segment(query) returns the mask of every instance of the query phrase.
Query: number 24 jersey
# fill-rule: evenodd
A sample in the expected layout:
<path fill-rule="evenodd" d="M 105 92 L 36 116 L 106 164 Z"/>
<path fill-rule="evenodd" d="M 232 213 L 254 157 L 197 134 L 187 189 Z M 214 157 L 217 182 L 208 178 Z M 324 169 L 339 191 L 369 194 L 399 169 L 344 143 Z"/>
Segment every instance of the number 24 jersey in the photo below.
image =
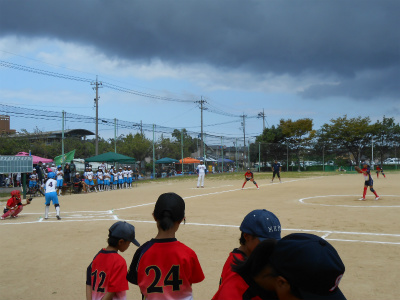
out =
<path fill-rule="evenodd" d="M 174 238 L 168 239 L 152 239 L 139 247 L 134 256 L 127 275 L 128 281 L 139 286 L 144 299 L 154 300 L 165 299 L 188 300 L 193 298 L 191 284 L 201 282 L 205 278 L 196 254 L 193 250 L 188 247 Z"/>

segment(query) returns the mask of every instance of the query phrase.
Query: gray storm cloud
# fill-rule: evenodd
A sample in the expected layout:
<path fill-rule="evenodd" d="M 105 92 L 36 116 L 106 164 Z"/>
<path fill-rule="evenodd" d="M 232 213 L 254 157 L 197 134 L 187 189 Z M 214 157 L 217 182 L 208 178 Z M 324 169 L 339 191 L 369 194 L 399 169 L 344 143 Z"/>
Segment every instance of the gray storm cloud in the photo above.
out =
<path fill-rule="evenodd" d="M 1 0 L 0 36 L 46 37 L 93 46 L 110 56 L 146 62 L 156 58 L 171 64 L 182 64 L 203 63 L 225 71 L 233 70 L 250 72 L 256 75 L 265 74 L 286 75 L 300 78 L 306 74 L 324 78 L 334 78 L 337 84 L 316 84 L 303 91 L 301 95 L 307 98 L 323 98 L 331 96 L 347 96 L 357 99 L 363 98 L 367 100 L 375 97 L 398 98 L 400 71 L 400 1 L 373 0 L 345 1 L 340 0 L 264 1 L 208 0 L 198 1 L 176 0 L 133 1 L 129 0 L 113 1 L 75 0 L 65 1 L 43 0 L 34 1 L 24 0 Z"/>

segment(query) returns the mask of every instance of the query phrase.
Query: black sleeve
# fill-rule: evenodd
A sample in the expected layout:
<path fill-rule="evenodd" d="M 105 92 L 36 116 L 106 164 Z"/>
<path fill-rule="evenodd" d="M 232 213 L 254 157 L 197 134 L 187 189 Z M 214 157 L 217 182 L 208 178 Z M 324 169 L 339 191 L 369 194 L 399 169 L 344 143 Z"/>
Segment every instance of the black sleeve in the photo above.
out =
<path fill-rule="evenodd" d="M 92 286 L 91 285 L 91 272 L 92 262 L 87 268 L 86 281 L 86 285 Z"/>
<path fill-rule="evenodd" d="M 133 257 L 132 261 L 128 270 L 127 276 L 126 279 L 131 283 L 136 285 L 138 284 L 137 277 L 137 269 L 140 257 L 142 253 L 142 247 L 139 247 L 135 253 Z"/>

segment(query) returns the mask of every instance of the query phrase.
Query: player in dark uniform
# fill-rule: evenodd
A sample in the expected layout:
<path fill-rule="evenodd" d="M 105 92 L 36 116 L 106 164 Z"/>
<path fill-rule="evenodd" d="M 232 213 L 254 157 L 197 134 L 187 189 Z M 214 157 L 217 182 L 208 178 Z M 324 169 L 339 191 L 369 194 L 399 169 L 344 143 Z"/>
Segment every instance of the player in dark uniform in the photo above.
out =
<path fill-rule="evenodd" d="M 132 260 L 127 276 L 128 281 L 139 286 L 144 299 L 150 300 L 173 299 L 192 299 L 192 284 L 200 282 L 204 280 L 204 275 L 196 254 L 193 250 L 177 240 L 175 234 L 179 227 L 181 222 L 185 220 L 185 204 L 183 199 L 178 195 L 174 193 L 166 193 L 159 196 L 154 209 L 153 216 L 157 224 L 158 232 L 157 236 L 144 244 L 137 250 Z"/>
<path fill-rule="evenodd" d="M 276 175 L 279 179 L 280 183 L 281 183 L 280 173 L 281 171 L 281 167 L 280 163 L 276 162 L 278 161 L 276 159 L 271 168 L 273 172 L 273 174 L 271 182 L 272 183 Z"/>
<path fill-rule="evenodd" d="M 256 182 L 255 182 L 253 173 L 250 170 L 250 168 L 248 168 L 246 173 L 244 174 L 245 180 L 242 186 L 242 191 L 244 187 L 247 182 L 248 181 L 252 181 L 255 186 L 256 184 L 257 189 L 259 189 L 259 188 Z"/>
<path fill-rule="evenodd" d="M 358 200 L 364 201 L 366 196 L 366 193 L 369 186 L 371 192 L 374 193 L 375 197 L 375 200 L 379 200 L 379 198 L 380 198 L 376 192 L 373 187 L 373 180 L 371 176 L 370 169 L 370 167 L 366 164 L 364 164 L 363 167 L 363 169 L 359 172 L 363 174 L 365 182 L 364 185 L 363 197 Z"/>
<path fill-rule="evenodd" d="M 383 178 L 386 178 L 385 173 L 384 175 L 383 168 L 379 165 L 377 165 L 376 170 L 377 170 L 376 173 L 377 174 L 377 178 L 379 178 L 379 173 L 383 173 L 381 174 L 385 177 Z"/>

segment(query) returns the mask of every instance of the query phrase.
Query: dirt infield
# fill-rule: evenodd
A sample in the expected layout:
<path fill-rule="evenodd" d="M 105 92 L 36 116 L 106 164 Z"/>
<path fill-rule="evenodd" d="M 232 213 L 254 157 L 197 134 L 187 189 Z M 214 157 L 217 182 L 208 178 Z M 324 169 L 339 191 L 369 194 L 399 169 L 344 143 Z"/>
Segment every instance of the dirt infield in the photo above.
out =
<path fill-rule="evenodd" d="M 387 172 L 387 178 L 374 179 L 374 186 L 382 199 L 375 201 L 371 192 L 367 192 L 367 201 L 356 201 L 362 194 L 363 178 L 358 174 L 346 174 L 334 176 L 316 176 L 304 178 L 283 178 L 283 183 L 270 183 L 268 175 L 256 176 L 260 191 L 248 181 L 245 190 L 241 190 L 242 179 L 229 179 L 222 180 L 206 178 L 206 188 L 196 189 L 196 178 L 180 181 L 162 181 L 140 184 L 133 189 L 108 192 L 61 196 L 60 201 L 62 221 L 56 221 L 53 206 L 48 220 L 43 220 L 44 210 L 44 197 L 35 198 L 30 206 L 25 207 L 19 218 L 0 221 L 1 256 L 0 299 L 85 299 L 85 269 L 96 253 L 105 246 L 109 227 L 117 220 L 127 220 L 136 227 L 137 240 L 142 243 L 156 236 L 156 227 L 151 215 L 156 200 L 161 193 L 173 191 L 182 196 L 186 203 L 186 225 L 182 225 L 177 233 L 177 238 L 197 252 L 206 280 L 193 286 L 195 299 L 211 299 L 218 287 L 220 272 L 229 252 L 237 246 L 240 233 L 238 228 L 244 216 L 253 209 L 265 208 L 275 213 L 281 221 L 284 235 L 302 231 L 316 234 L 325 238 L 337 249 L 347 269 L 340 286 L 348 299 L 399 299 L 399 286 L 396 279 L 400 277 L 400 175 Z M 127 299 L 141 299 L 139 289 L 131 284 Z M 132 245 L 123 255 L 129 265 L 136 248 Z"/>

